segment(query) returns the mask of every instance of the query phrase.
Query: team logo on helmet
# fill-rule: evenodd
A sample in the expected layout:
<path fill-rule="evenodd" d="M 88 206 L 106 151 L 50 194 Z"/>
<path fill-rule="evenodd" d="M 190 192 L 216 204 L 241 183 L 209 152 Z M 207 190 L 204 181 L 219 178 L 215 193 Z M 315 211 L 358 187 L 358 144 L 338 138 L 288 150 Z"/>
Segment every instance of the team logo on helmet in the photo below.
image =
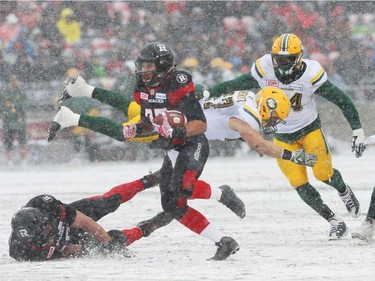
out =
<path fill-rule="evenodd" d="M 155 45 L 158 47 L 160 53 L 161 52 L 167 52 L 167 47 L 163 44 L 159 44 L 161 43 Z"/>
<path fill-rule="evenodd" d="M 52 201 L 52 197 L 49 195 L 44 195 L 42 198 L 43 201 L 46 202 L 51 202 Z"/>
<path fill-rule="evenodd" d="M 276 109 L 277 108 L 277 104 L 276 100 L 272 98 L 268 98 L 266 101 L 266 103 L 269 109 L 272 110 Z"/>

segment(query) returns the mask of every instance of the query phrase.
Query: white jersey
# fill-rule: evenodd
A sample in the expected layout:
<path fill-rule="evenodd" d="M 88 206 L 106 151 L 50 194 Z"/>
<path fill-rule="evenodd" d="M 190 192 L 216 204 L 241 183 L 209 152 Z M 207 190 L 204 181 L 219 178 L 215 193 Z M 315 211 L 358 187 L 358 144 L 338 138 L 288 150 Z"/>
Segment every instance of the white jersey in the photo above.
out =
<path fill-rule="evenodd" d="M 261 117 L 256 106 L 255 95 L 252 91 L 236 91 L 227 95 L 223 95 L 217 98 L 212 98 L 205 100 L 199 100 L 207 120 L 207 131 L 204 133 L 209 140 L 232 140 L 241 138 L 240 134 L 229 127 L 228 122 L 231 117 L 238 118 L 256 130 L 259 131 L 261 127 Z"/>
<path fill-rule="evenodd" d="M 318 116 L 317 109 L 314 100 L 314 93 L 327 79 L 327 75 L 320 64 L 316 61 L 305 59 L 303 61 L 306 65 L 306 69 L 303 75 L 297 80 L 287 85 L 280 82 L 276 77 L 272 63 L 272 59 L 270 54 L 266 54 L 254 63 L 251 69 L 251 74 L 258 82 L 261 88 L 268 86 L 279 87 L 288 97 L 291 104 L 291 110 L 288 116 L 285 120 L 285 124 L 279 123 L 277 126 L 277 133 L 293 133 L 305 127 L 313 122 Z"/>

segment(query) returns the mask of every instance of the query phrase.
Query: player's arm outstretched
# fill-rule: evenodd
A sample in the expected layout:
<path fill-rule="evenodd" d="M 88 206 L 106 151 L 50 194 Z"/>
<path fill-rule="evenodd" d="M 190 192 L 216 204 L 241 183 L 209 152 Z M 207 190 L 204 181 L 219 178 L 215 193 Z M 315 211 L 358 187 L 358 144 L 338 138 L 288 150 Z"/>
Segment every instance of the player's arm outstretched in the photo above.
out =
<path fill-rule="evenodd" d="M 260 87 L 257 81 L 253 77 L 250 71 L 234 79 L 222 82 L 215 85 L 205 90 L 204 87 L 196 87 L 196 95 L 200 98 L 218 97 L 224 94 L 230 93 L 236 91 L 254 89 L 259 89 Z"/>
<path fill-rule="evenodd" d="M 261 155 L 265 154 L 266 155 L 271 157 L 284 159 L 289 160 L 297 164 L 309 166 L 313 166 L 317 160 L 316 154 L 312 153 L 306 153 L 301 149 L 294 152 L 284 149 L 276 145 L 271 142 L 264 139 L 260 133 L 245 122 L 237 118 L 233 117 L 229 119 L 228 124 L 230 128 L 236 131 L 240 134 L 242 139 L 251 147 Z"/>
<path fill-rule="evenodd" d="M 76 97 L 89 97 L 98 100 L 103 103 L 111 106 L 123 112 L 127 112 L 129 105 L 133 100 L 119 93 L 89 85 L 80 75 L 75 77 L 70 77 L 67 82 L 67 86 L 65 88 L 62 92 L 58 100 L 60 103 L 69 98 Z"/>

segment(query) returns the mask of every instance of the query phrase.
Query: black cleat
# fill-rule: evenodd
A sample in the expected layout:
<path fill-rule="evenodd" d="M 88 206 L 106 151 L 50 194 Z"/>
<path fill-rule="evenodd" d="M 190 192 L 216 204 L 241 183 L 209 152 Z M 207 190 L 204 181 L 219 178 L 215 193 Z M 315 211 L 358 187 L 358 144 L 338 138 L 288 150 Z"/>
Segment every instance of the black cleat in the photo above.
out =
<path fill-rule="evenodd" d="M 216 246 L 218 246 L 215 256 L 209 259 L 212 260 L 224 260 L 230 256 L 230 255 L 235 254 L 238 250 L 239 252 L 239 245 L 233 238 L 229 237 L 222 237 L 220 241 L 221 242 L 216 243 Z"/>
<path fill-rule="evenodd" d="M 160 228 L 168 224 L 174 219 L 172 215 L 164 212 L 161 212 L 152 218 L 148 220 L 143 221 L 137 224 L 137 227 L 141 229 L 143 233 L 143 237 L 148 237 L 151 233 Z"/>
<path fill-rule="evenodd" d="M 48 130 L 47 137 L 48 142 L 52 141 L 53 139 L 56 135 L 59 130 L 60 130 L 61 126 L 60 124 L 54 121 L 53 122 L 52 121 Z"/>
<path fill-rule="evenodd" d="M 58 103 L 59 105 L 66 100 L 72 97 L 68 94 L 67 90 L 64 89 L 61 93 L 58 99 Z"/>
<path fill-rule="evenodd" d="M 160 170 L 157 171 L 151 174 L 151 170 L 149 175 L 145 175 L 141 180 L 142 181 L 144 185 L 144 189 L 147 189 L 155 186 L 159 184 L 160 180 Z"/>
<path fill-rule="evenodd" d="M 237 215 L 238 217 L 243 218 L 246 216 L 246 210 L 245 205 L 241 199 L 236 195 L 234 191 L 231 187 L 227 185 L 224 185 L 219 187 L 222 191 L 222 193 L 221 197 L 219 201 L 227 207 Z"/>

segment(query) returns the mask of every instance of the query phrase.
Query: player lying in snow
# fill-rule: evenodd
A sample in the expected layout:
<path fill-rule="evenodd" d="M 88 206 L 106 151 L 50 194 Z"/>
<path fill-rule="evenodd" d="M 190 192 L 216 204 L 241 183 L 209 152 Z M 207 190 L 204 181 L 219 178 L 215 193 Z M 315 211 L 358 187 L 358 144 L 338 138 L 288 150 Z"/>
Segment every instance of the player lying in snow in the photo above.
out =
<path fill-rule="evenodd" d="M 135 181 L 119 185 L 100 196 L 95 196 L 83 199 L 66 204 L 47 194 L 34 197 L 21 209 L 14 214 L 11 221 L 12 230 L 9 242 L 9 255 L 17 261 L 40 261 L 94 254 L 101 254 L 105 255 L 117 253 L 128 257 L 129 253 L 126 247 L 142 237 L 149 235 L 147 222 L 130 229 L 105 231 L 96 221 L 118 209 L 121 204 L 126 202 L 145 189 L 155 186 L 159 181 L 159 173 L 155 172 Z M 163 226 L 161 219 L 157 218 L 158 227 Z"/>
<path fill-rule="evenodd" d="M 313 166 L 317 159 L 315 153 L 308 153 L 301 149 L 293 152 L 279 147 L 263 138 L 260 131 L 274 132 L 276 124 L 284 121 L 290 111 L 290 104 L 284 93 L 279 88 L 268 87 L 256 94 L 250 91 L 238 91 L 213 99 L 199 101 L 207 118 L 207 126 L 206 137 L 211 140 L 230 140 L 241 139 L 261 155 L 265 154 L 271 157 L 285 159 L 301 165 Z M 62 105 L 55 117 L 48 134 L 48 140 L 51 141 L 59 129 L 74 126 L 81 126 L 106 135 L 120 141 L 134 141 L 155 143 L 164 141 L 167 146 L 171 139 L 161 137 L 157 134 L 139 135 L 133 138 L 127 139 L 123 135 L 124 127 L 137 123 L 139 119 L 140 107 L 120 94 L 88 85 L 82 77 L 73 78 L 65 89 L 59 100 L 63 101 L 67 98 L 82 96 L 91 97 L 125 112 L 127 111 L 130 121 L 124 124 L 118 124 L 106 118 L 75 114 L 68 108 Z"/>

